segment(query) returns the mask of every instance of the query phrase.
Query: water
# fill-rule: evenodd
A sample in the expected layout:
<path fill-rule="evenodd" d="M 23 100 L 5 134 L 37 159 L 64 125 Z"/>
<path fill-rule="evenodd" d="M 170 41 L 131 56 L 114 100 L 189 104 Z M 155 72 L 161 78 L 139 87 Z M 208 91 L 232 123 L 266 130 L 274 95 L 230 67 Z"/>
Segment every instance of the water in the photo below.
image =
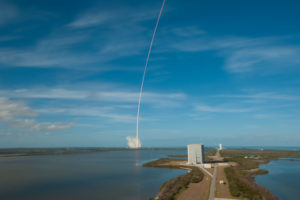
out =
<path fill-rule="evenodd" d="M 55 155 L 43 156 L 5 157 L 0 158 L 0 199 L 11 200 L 42 200 L 60 200 L 72 199 L 74 200 L 85 199 L 94 200 L 92 199 L 137 200 L 148 199 L 152 196 L 155 196 L 162 184 L 170 179 L 187 172 L 183 170 L 158 168 L 146 168 L 141 166 L 142 163 L 172 154 L 185 154 L 187 151 L 179 150 L 138 150 L 134 151 L 126 151 L 104 152 L 84 154 Z"/>
<path fill-rule="evenodd" d="M 260 165 L 260 168 L 268 170 L 269 174 L 266 175 L 256 176 L 255 180 L 258 184 L 263 186 L 267 188 L 270 192 L 274 194 L 282 200 L 296 200 L 296 199 L 300 200 L 299 179 L 300 181 L 300 161 L 290 161 L 283 159 L 276 161 L 272 161 L 268 164 Z"/>

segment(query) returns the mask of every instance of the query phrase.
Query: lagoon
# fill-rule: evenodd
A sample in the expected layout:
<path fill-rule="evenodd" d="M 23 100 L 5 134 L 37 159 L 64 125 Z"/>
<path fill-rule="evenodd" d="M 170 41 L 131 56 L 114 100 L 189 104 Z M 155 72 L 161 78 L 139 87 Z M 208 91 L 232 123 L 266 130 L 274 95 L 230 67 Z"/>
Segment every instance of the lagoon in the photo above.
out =
<path fill-rule="evenodd" d="M 50 200 L 54 199 L 59 200 L 71 199 L 75 200 L 86 199 L 92 200 L 99 199 L 145 200 L 156 195 L 163 183 L 173 178 L 186 172 L 186 170 L 154 168 L 146 168 L 141 166 L 143 163 L 163 157 L 172 154 L 186 154 L 185 150 L 134 150 L 130 151 L 118 151 L 91 153 L 56 155 L 30 156 L 0 157 L 0 199 L 11 200 Z"/>
<path fill-rule="evenodd" d="M 265 169 L 269 171 L 269 173 L 265 175 L 255 176 L 256 183 L 265 187 L 272 193 L 274 194 L 282 200 L 287 200 L 300 199 L 299 181 L 300 179 L 300 160 L 296 161 L 290 161 L 286 159 L 280 159 L 282 160 L 272 161 L 267 164 L 260 165 L 260 168 Z"/>

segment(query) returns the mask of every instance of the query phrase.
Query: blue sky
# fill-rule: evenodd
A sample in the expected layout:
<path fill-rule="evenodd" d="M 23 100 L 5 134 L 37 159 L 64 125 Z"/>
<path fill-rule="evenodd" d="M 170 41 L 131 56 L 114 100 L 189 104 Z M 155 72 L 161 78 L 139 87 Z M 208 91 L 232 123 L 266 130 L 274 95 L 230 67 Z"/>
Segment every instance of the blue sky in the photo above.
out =
<path fill-rule="evenodd" d="M 203 143 L 207 145 L 260 145 L 299 146 L 300 140 L 300 34 L 300 1 L 189 1 L 167 0 L 154 43 L 145 82 L 141 110 L 140 136 L 143 146 L 184 146 L 189 143 Z M 0 147 L 49 147 L 72 146 L 126 146 L 126 136 L 135 136 L 135 131 L 138 94 L 147 52 L 158 13 L 162 2 L 156 1 L 113 0 L 109 1 L 20 1 L 0 1 Z"/>

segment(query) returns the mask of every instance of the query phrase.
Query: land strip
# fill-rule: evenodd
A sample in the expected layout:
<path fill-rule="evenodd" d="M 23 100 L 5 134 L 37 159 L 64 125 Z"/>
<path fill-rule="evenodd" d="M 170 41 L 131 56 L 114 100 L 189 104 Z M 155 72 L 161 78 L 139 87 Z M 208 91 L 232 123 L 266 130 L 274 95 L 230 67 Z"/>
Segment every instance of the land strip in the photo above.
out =
<path fill-rule="evenodd" d="M 187 160 L 177 159 L 169 159 L 172 158 L 185 158 L 185 155 L 171 155 L 166 159 L 161 159 L 147 163 L 143 166 L 148 167 L 165 167 L 182 169 L 183 168 L 193 169 L 199 171 L 201 170 L 204 175 L 202 181 L 197 182 L 185 181 L 180 190 L 174 190 L 177 192 L 172 192 L 170 193 L 166 191 L 169 189 L 174 191 L 173 187 L 178 188 L 178 182 L 175 178 L 168 182 L 163 185 L 159 193 L 155 199 L 161 200 L 164 199 L 190 200 L 215 200 L 216 186 L 218 186 L 218 172 L 219 168 L 218 165 L 222 165 L 220 167 L 222 170 L 226 164 L 226 166 L 230 163 L 219 163 L 224 159 L 220 155 L 219 151 L 210 151 L 210 154 L 206 155 L 210 160 L 213 168 L 209 168 L 205 169 L 204 166 L 206 165 L 188 165 Z M 223 198 L 233 197 L 229 194 L 224 197 L 222 194 L 218 196 Z M 226 190 L 229 193 L 228 183 L 222 187 L 227 187 Z M 225 175 L 223 170 L 221 174 L 223 178 Z M 212 152 L 216 153 L 213 157 Z M 192 170 L 189 174 L 190 174 L 194 171 Z M 182 176 L 177 178 L 181 178 L 182 180 Z M 173 184 L 175 186 L 170 186 Z"/>
<path fill-rule="evenodd" d="M 197 183 L 190 183 L 188 186 L 188 188 L 178 195 L 176 199 L 179 200 L 207 200 L 209 195 L 209 191 L 208 189 L 211 183 L 211 177 L 206 174 L 205 174 L 203 179 L 201 182 Z"/>
<path fill-rule="evenodd" d="M 174 178 L 167 182 L 163 184 L 158 194 L 155 198 L 151 198 L 149 199 L 170 200 L 175 199 L 178 195 L 182 193 L 191 183 L 195 183 L 195 184 L 199 183 L 203 180 L 204 176 L 203 172 L 197 167 L 191 166 L 185 166 L 186 161 L 181 159 L 174 159 L 165 158 L 143 164 L 144 167 L 148 167 L 169 168 L 184 169 L 189 170 L 189 173 L 184 174 L 178 177 Z M 196 185 L 197 188 L 200 185 Z"/>
<path fill-rule="evenodd" d="M 278 198 L 272 194 L 265 188 L 260 186 L 255 183 L 254 176 L 268 173 L 267 171 L 259 168 L 260 163 L 261 164 L 267 163 L 272 160 L 276 160 L 282 158 L 287 158 L 285 160 L 298 161 L 300 157 L 300 151 L 270 150 L 240 149 L 227 149 L 220 152 L 218 150 L 214 156 L 210 150 L 210 154 L 206 155 L 206 159 L 212 164 L 212 169 L 204 169 L 202 165 L 194 165 L 198 170 L 202 170 L 204 176 L 202 182 L 193 183 L 185 180 L 185 185 L 178 190 L 176 194 L 166 199 L 189 200 L 209 199 L 210 200 L 235 200 L 233 199 L 245 200 L 249 199 L 254 200 L 277 200 Z M 185 155 L 175 155 L 170 157 L 163 163 L 155 163 L 154 167 L 186 168 L 191 167 L 191 165 L 187 165 L 186 160 L 181 160 L 187 156 Z M 213 180 L 209 175 L 214 169 L 214 175 Z M 170 161 L 176 157 L 180 157 L 181 159 L 177 161 Z M 164 184 L 163 188 L 165 193 L 168 192 Z M 156 199 L 165 199 L 158 195 Z"/>
<path fill-rule="evenodd" d="M 253 149 L 228 149 L 220 151 L 226 161 L 233 162 L 237 163 L 237 165 L 230 167 L 224 168 L 228 181 L 231 195 L 235 197 L 240 199 L 267 200 L 279 200 L 276 196 L 272 194 L 265 188 L 256 184 L 254 177 L 257 175 L 263 175 L 269 172 L 265 170 L 259 169 L 259 164 L 265 164 L 273 160 L 277 160 L 281 158 L 290 158 L 294 160 L 300 157 L 300 151 L 292 150 L 275 150 Z"/>

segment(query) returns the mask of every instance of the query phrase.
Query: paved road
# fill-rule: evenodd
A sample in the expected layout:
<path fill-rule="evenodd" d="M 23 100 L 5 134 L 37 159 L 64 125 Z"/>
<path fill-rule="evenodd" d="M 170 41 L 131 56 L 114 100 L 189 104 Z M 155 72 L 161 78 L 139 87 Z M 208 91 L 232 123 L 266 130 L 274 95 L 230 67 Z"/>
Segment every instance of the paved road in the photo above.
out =
<path fill-rule="evenodd" d="M 211 182 L 210 191 L 209 200 L 214 200 L 215 196 L 216 185 L 217 173 L 217 164 L 214 169 L 213 177 Z"/>
<path fill-rule="evenodd" d="M 216 183 L 217 177 L 217 165 L 218 165 L 216 162 L 214 169 L 214 171 L 211 183 L 210 190 L 209 200 L 214 200 L 215 198 Z M 216 155 L 216 161 L 220 159 L 220 155 L 219 150 L 217 150 Z"/>

